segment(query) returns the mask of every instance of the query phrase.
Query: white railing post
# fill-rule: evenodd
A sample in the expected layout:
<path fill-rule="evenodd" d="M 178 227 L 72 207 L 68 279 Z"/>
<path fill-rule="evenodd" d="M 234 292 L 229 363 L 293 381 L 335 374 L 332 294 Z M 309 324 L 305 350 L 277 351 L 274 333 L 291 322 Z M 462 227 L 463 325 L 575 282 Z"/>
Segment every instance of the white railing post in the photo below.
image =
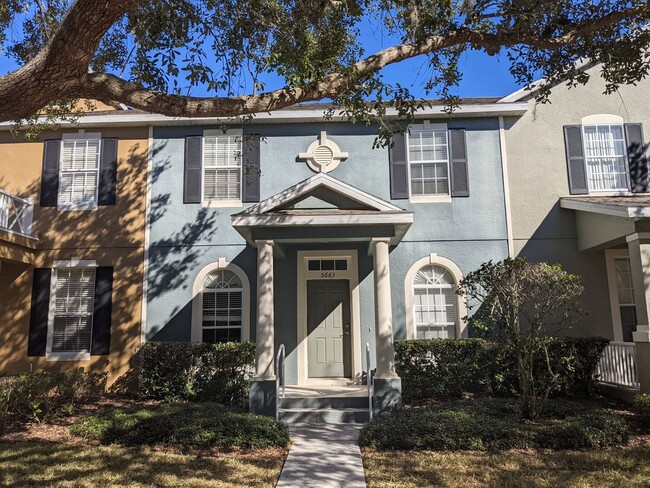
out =
<path fill-rule="evenodd" d="M 371 357 L 370 344 L 366 342 L 366 355 L 367 377 L 368 403 L 369 403 L 369 420 L 373 420 L 373 387 L 371 363 Z"/>
<path fill-rule="evenodd" d="M 32 232 L 33 212 L 33 199 L 27 199 L 12 195 L 0 189 L 0 228 L 15 233 L 27 236 L 31 236 Z"/>
<path fill-rule="evenodd" d="M 633 389 L 639 389 L 640 385 L 638 375 L 636 360 L 636 347 L 634 342 L 619 342 L 613 341 L 605 348 L 597 369 L 600 382 Z"/>
<path fill-rule="evenodd" d="M 275 415 L 276 421 L 279 421 L 279 417 L 280 399 L 285 396 L 285 348 L 284 344 L 281 344 L 278 350 L 275 360 L 276 384 L 276 410 Z M 280 381 L 282 384 L 282 390 L 280 390 Z"/>

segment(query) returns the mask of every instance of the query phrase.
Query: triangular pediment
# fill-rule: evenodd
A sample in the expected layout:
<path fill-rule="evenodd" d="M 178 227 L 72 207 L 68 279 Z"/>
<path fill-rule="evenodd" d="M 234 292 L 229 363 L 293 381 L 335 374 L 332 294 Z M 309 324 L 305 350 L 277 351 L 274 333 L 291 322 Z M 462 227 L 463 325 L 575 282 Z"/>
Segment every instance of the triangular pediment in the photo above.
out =
<path fill-rule="evenodd" d="M 323 173 L 320 173 L 280 192 L 247 209 L 238 215 L 259 215 L 290 211 L 324 211 L 328 210 L 345 211 L 392 212 L 404 212 L 401 208 Z"/>

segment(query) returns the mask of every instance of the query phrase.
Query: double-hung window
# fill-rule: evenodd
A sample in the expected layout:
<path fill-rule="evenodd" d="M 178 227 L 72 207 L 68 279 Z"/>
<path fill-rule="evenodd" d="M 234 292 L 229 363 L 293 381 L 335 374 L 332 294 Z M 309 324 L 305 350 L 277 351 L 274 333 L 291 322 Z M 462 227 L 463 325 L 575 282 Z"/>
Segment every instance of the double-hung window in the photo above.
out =
<path fill-rule="evenodd" d="M 243 285 L 241 279 L 234 273 L 228 270 L 216 270 L 206 277 L 202 294 L 202 341 L 212 343 L 234 341 L 242 341 L 243 291 Z"/>
<path fill-rule="evenodd" d="M 202 173 L 203 202 L 213 201 L 238 202 L 242 200 L 241 190 L 242 186 L 242 137 L 237 135 L 205 135 L 203 139 L 203 164 Z"/>
<path fill-rule="evenodd" d="M 601 191 L 629 191 L 626 141 L 622 124 L 604 124 L 602 125 L 583 125 L 583 135 L 589 190 L 594 192 Z"/>
<path fill-rule="evenodd" d="M 59 267 L 54 269 L 51 288 L 50 305 L 50 324 L 48 338 L 48 354 L 79 359 L 82 356 L 90 354 L 92 338 L 96 268 L 92 265 L 76 267 Z"/>
<path fill-rule="evenodd" d="M 413 281 L 413 308 L 416 338 L 420 339 L 443 338 L 455 338 L 457 326 L 457 296 L 455 292 L 456 286 L 454 279 L 449 271 L 438 265 L 428 265 L 421 268 L 417 273 Z"/>
<path fill-rule="evenodd" d="M 100 165 L 101 137 L 87 137 L 85 138 L 70 138 L 61 140 L 60 180 L 58 192 L 58 204 L 60 208 L 77 209 L 89 209 L 97 207 L 99 173 Z"/>
<path fill-rule="evenodd" d="M 420 125 L 412 126 L 408 134 L 408 154 L 410 191 L 411 197 L 433 196 L 437 197 L 450 195 L 449 172 L 449 153 L 448 132 L 446 127 L 430 125 Z"/>

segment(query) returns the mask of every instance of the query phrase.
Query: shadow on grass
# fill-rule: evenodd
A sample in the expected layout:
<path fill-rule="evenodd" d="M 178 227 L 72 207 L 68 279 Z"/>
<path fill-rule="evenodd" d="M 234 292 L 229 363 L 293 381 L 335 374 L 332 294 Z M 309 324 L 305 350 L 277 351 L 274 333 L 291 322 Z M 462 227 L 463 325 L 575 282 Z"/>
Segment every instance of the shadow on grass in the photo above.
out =
<path fill-rule="evenodd" d="M 215 456 L 193 456 L 154 451 L 150 449 L 129 448 L 114 446 L 81 446 L 69 444 L 38 442 L 0 444 L 0 486 L 52 486 L 67 485 L 74 482 L 90 486 L 102 485 L 121 486 L 137 484 L 147 486 L 203 486 L 207 487 L 238 486 L 274 486 L 281 470 L 286 452 L 280 449 L 253 451 L 243 454 L 237 453 Z"/>

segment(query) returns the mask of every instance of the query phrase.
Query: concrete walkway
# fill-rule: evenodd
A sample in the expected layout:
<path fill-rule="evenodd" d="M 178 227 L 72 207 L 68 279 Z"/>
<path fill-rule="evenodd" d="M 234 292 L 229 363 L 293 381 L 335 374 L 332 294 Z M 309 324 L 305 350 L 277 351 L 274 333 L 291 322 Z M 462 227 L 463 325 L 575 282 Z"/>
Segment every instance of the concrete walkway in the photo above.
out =
<path fill-rule="evenodd" d="M 294 424 L 289 426 L 293 443 L 277 485 L 278 488 L 301 488 L 305 487 L 332 488 L 365 488 L 366 484 L 360 450 L 357 444 L 358 435 L 362 425 L 354 424 Z"/>

